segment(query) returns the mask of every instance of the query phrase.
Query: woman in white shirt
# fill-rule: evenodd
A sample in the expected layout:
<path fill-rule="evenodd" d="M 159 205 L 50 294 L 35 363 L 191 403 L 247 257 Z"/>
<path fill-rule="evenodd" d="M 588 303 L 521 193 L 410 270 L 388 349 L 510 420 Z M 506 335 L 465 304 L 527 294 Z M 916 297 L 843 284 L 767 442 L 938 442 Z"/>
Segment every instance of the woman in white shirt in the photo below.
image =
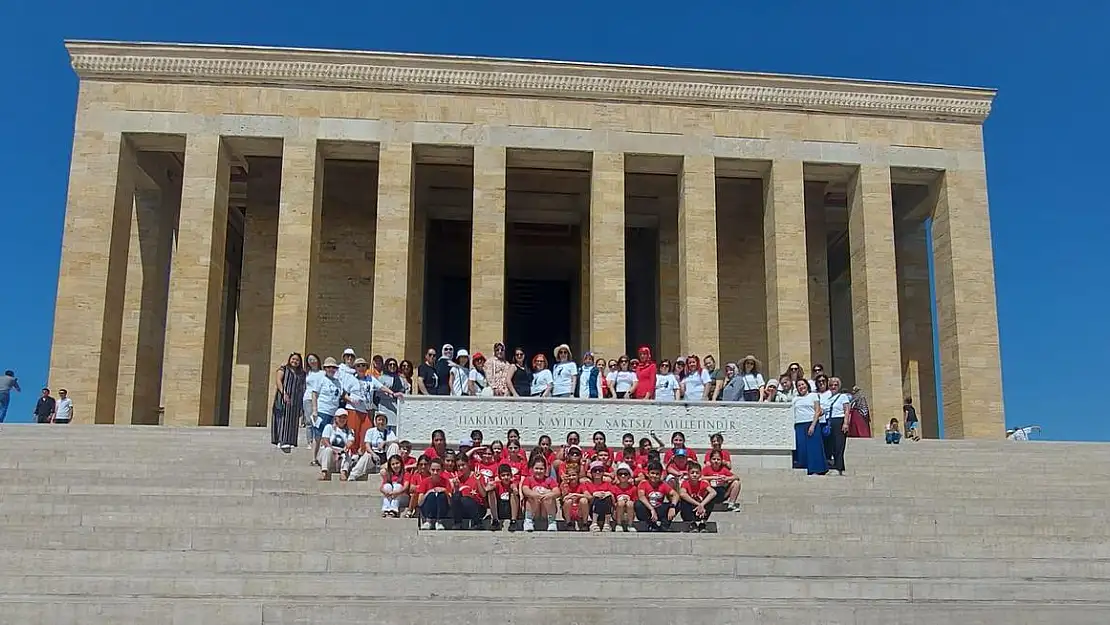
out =
<path fill-rule="evenodd" d="M 551 396 L 553 384 L 553 379 L 551 371 L 547 367 L 547 361 L 545 355 L 541 353 L 535 355 L 532 361 L 531 397 L 547 397 Z"/>
<path fill-rule="evenodd" d="M 796 396 L 792 402 L 792 413 L 795 425 L 795 435 L 796 445 L 794 453 L 794 468 L 806 468 L 808 475 L 825 475 L 828 470 L 820 422 L 822 415 L 820 397 L 815 393 L 810 392 L 808 382 L 803 378 L 795 381 Z"/>
<path fill-rule="evenodd" d="M 486 357 L 480 352 L 476 352 L 472 360 L 473 365 L 469 373 L 467 394 L 473 396 L 481 396 L 486 394 L 486 390 L 489 386 L 485 371 Z M 492 388 L 489 393 L 492 395 Z"/>
<path fill-rule="evenodd" d="M 678 379 L 671 370 L 671 361 L 664 359 L 659 366 L 659 373 L 656 374 L 655 398 L 660 401 L 674 401 L 680 398 L 681 391 Z"/>
<path fill-rule="evenodd" d="M 740 374 L 744 401 L 760 401 L 760 389 L 765 386 L 765 382 L 764 378 L 760 372 L 760 362 L 756 359 L 754 355 L 747 355 L 740 363 Z"/>
<path fill-rule="evenodd" d="M 842 382 L 838 377 L 828 378 L 828 390 L 821 394 L 821 405 L 823 414 L 827 415 L 830 430 L 830 434 L 825 439 L 826 454 L 831 468 L 837 470 L 839 474 L 843 475 L 845 470 L 844 455 L 849 424 L 847 408 L 852 400 L 852 395 L 841 390 Z"/>
<path fill-rule="evenodd" d="M 621 355 L 617 362 L 617 368 L 609 373 L 608 380 L 611 396 L 618 399 L 623 399 L 630 398 L 637 381 L 636 373 L 630 369 L 628 355 Z"/>
<path fill-rule="evenodd" d="M 572 360 L 571 350 L 567 344 L 562 344 L 554 348 L 556 363 L 552 369 L 553 386 L 551 396 L 556 397 L 571 397 L 577 385 L 578 368 L 576 363 Z"/>
<path fill-rule="evenodd" d="M 465 396 L 469 395 L 469 376 L 470 372 L 469 361 L 469 353 L 464 349 L 459 349 L 456 353 L 454 361 L 450 363 L 449 374 L 449 386 L 451 396 Z"/>
<path fill-rule="evenodd" d="M 334 413 L 334 421 L 327 424 L 321 432 L 321 444 L 317 459 L 321 468 L 320 481 L 329 481 L 332 472 L 340 471 L 340 481 L 345 481 L 351 467 L 351 455 L 352 449 L 356 444 L 356 434 L 347 424 L 347 411 L 341 407 Z"/>
<path fill-rule="evenodd" d="M 687 401 L 701 401 L 705 400 L 706 388 L 710 381 L 710 376 L 708 372 L 700 366 L 699 358 L 695 355 L 690 355 L 686 361 L 686 367 L 687 373 L 686 377 L 682 379 L 682 397 Z"/>
<path fill-rule="evenodd" d="M 313 401 L 312 396 L 314 390 L 318 390 L 320 378 L 324 376 L 319 355 L 312 353 L 308 353 L 305 358 L 306 379 L 304 397 L 303 396 L 304 412 L 303 424 L 306 435 L 306 443 L 311 447 L 313 464 L 317 464 L 315 459 L 319 449 L 319 434 L 312 422 Z"/>

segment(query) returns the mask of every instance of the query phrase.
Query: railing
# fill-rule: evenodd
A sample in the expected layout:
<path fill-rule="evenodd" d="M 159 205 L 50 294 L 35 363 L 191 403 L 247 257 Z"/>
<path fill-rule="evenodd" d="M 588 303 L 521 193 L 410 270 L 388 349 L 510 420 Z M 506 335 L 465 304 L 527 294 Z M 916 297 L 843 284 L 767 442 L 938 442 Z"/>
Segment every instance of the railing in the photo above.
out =
<path fill-rule="evenodd" d="M 794 448 L 794 433 L 789 404 L 746 402 L 671 402 L 636 400 L 599 400 L 563 398 L 408 396 L 399 405 L 398 436 L 425 445 L 434 429 L 443 429 L 449 444 L 468 437 L 473 429 L 482 430 L 487 441 L 503 439 L 508 428 L 517 428 L 525 445 L 534 445 L 542 434 L 550 435 L 556 445 L 561 445 L 568 431 L 579 431 L 583 445 L 589 445 L 592 432 L 604 432 L 610 447 L 619 446 L 622 434 L 629 431 L 638 439 L 654 432 L 667 444 L 673 431 L 681 431 L 686 435 L 688 447 L 699 449 L 708 448 L 711 434 L 722 432 L 726 447 L 734 458 L 734 466 L 790 468 L 790 454 Z"/>

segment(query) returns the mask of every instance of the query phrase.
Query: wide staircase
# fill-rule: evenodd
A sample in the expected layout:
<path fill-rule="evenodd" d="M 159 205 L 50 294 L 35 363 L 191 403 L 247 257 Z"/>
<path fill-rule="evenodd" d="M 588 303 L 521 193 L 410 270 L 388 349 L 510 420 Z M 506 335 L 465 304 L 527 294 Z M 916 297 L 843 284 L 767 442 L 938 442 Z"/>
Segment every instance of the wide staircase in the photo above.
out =
<path fill-rule="evenodd" d="M 743 512 L 716 514 L 719 534 L 494 533 L 483 531 L 418 531 L 414 520 L 382 520 L 375 482 L 319 482 L 303 447 L 286 456 L 268 445 L 268 430 L 7 425 L 0 435 L 0 624 L 294 624 L 383 623 L 586 624 L 911 623 L 1110 624 L 1110 446 L 1090 444 L 927 441 L 890 447 L 874 441 L 849 441 L 847 477 L 809 477 L 788 471 L 744 471 Z"/>

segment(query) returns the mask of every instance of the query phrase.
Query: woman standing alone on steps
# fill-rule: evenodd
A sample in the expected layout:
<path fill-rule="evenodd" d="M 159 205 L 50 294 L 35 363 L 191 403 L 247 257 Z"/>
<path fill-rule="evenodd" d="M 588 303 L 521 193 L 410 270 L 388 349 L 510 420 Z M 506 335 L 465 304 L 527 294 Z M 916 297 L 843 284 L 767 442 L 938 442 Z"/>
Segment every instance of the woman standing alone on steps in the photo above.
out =
<path fill-rule="evenodd" d="M 272 444 L 279 447 L 283 452 L 289 452 L 291 448 L 297 446 L 298 432 L 303 416 L 306 374 L 303 365 L 302 356 L 298 353 L 291 353 L 286 363 L 277 370 L 276 391 L 273 406 L 271 425 L 271 434 Z"/>

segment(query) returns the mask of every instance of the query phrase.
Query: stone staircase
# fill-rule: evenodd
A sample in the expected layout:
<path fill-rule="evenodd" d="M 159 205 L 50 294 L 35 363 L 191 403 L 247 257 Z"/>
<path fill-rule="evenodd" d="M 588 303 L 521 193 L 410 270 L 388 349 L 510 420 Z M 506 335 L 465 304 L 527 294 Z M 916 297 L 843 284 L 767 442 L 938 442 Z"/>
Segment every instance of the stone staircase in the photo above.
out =
<path fill-rule="evenodd" d="M 269 446 L 267 430 L 7 425 L 0 436 L 0 624 L 204 624 L 427 623 L 592 624 L 916 623 L 1095 624 L 1110 623 L 1110 446 L 1090 444 L 935 441 L 888 446 L 872 441 L 849 441 L 849 476 L 818 478 L 785 471 L 744 471 L 743 513 L 715 513 L 719 534 L 633 534 L 418 532 L 413 520 L 381 520 L 375 483 L 319 483 L 304 448 L 286 456 Z"/>

